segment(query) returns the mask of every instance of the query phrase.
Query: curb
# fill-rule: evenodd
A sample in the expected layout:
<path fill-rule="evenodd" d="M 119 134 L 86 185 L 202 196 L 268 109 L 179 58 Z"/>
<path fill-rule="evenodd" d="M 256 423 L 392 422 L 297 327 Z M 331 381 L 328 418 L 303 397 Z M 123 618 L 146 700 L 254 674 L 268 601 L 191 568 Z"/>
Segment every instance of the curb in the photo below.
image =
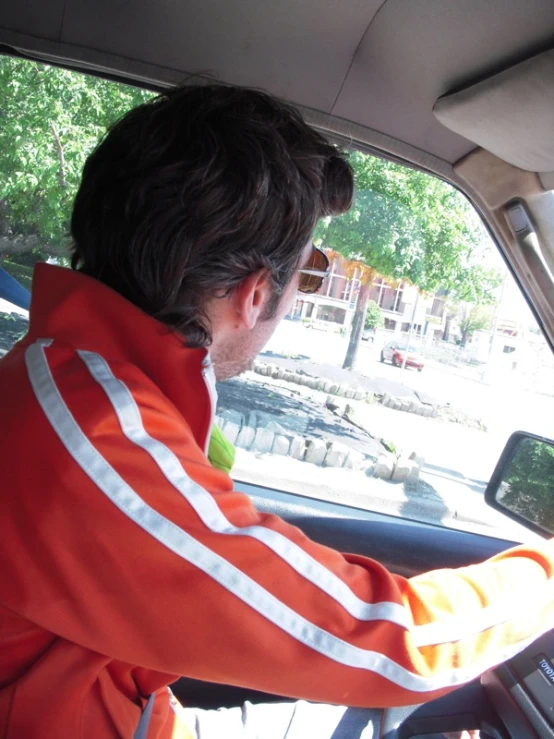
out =
<path fill-rule="evenodd" d="M 345 383 L 338 383 L 323 379 L 317 378 L 300 371 L 293 372 L 273 364 L 255 361 L 252 366 L 252 371 L 260 375 L 269 377 L 304 386 L 339 397 L 363 401 L 370 403 L 378 402 L 385 406 L 393 409 L 433 418 L 438 417 L 438 409 L 434 406 L 415 399 L 400 398 L 387 393 L 381 395 L 361 390 Z"/>
<path fill-rule="evenodd" d="M 291 457 L 300 461 L 304 461 L 325 467 L 341 467 L 346 469 L 367 470 L 374 465 L 375 459 L 338 442 L 327 442 L 322 439 L 296 435 L 287 433 L 284 429 L 274 431 L 268 428 L 260 427 L 256 428 L 243 424 L 237 412 L 230 410 L 224 410 L 221 416 L 215 416 L 215 421 L 231 443 L 240 448 L 260 453 L 269 453 Z"/>
<path fill-rule="evenodd" d="M 270 423 L 265 427 L 255 427 L 244 424 L 242 414 L 227 408 L 221 415 L 215 417 L 215 421 L 231 443 L 240 448 L 261 454 L 269 453 L 311 463 L 321 467 L 331 467 L 362 471 L 367 475 L 387 481 L 402 482 L 414 486 L 418 484 L 420 470 L 425 461 L 413 453 L 409 458 L 402 454 L 398 456 L 389 452 L 382 452 L 378 458 L 358 452 L 339 442 L 328 442 L 323 439 L 291 434 L 277 424 Z"/>

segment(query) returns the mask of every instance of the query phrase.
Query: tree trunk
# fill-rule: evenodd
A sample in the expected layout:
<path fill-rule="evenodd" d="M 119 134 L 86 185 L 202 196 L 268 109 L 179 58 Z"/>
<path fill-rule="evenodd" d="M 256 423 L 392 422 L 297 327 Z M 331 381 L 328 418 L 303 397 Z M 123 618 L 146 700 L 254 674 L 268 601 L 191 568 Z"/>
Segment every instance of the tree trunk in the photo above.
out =
<path fill-rule="evenodd" d="M 455 315 L 451 313 L 447 313 L 445 320 L 445 324 L 442 339 L 444 341 L 448 341 L 450 337 L 450 332 L 452 321 Z"/>
<path fill-rule="evenodd" d="M 359 345 L 364 325 L 371 287 L 370 281 L 361 284 L 352 325 L 350 340 L 345 359 L 343 365 L 343 369 L 353 370 L 355 364 Z"/>

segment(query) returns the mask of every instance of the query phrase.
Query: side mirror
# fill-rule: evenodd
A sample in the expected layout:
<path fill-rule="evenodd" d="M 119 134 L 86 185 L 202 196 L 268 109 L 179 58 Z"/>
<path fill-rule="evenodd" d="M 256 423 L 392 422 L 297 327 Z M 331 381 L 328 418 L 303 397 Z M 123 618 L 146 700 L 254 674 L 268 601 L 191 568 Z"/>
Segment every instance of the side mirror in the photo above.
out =
<path fill-rule="evenodd" d="M 524 432 L 515 432 L 509 439 L 485 491 L 485 500 L 487 504 L 519 522 L 528 528 L 546 537 L 554 536 L 554 441 Z"/>

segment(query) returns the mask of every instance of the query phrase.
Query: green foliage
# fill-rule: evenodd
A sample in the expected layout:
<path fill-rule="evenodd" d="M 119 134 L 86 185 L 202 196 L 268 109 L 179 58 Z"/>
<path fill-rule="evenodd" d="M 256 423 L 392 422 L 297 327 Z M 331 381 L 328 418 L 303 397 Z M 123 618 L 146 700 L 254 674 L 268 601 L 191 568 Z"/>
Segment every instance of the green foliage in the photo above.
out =
<path fill-rule="evenodd" d="M 33 250 L 37 259 L 62 254 L 66 244 L 72 202 L 79 182 L 84 161 L 110 125 L 130 109 L 151 97 L 151 93 L 124 85 L 17 58 L 2 56 L 0 60 L 0 114 L 2 122 L 0 129 L 0 237 L 4 237 L 0 254 L 20 255 Z"/>
<path fill-rule="evenodd" d="M 519 445 L 509 465 L 503 485 L 505 490 L 501 497 L 501 501 L 503 505 L 554 533 L 554 448 L 542 442 L 526 438 Z"/>
<path fill-rule="evenodd" d="M 460 308 L 459 319 L 459 325 L 461 333 L 461 343 L 464 347 L 468 338 L 477 330 L 488 329 L 492 327 L 493 317 L 491 307 L 487 306 L 465 304 Z"/>
<path fill-rule="evenodd" d="M 381 309 L 374 300 L 370 300 L 367 306 L 367 310 L 365 320 L 365 329 L 369 328 L 374 329 L 380 328 L 384 324 L 384 320 Z"/>
<path fill-rule="evenodd" d="M 359 260 L 386 277 L 398 280 L 407 279 L 425 292 L 433 293 L 441 287 L 455 295 L 457 300 L 491 301 L 491 290 L 500 283 L 498 275 L 483 262 L 483 228 L 475 212 L 466 199 L 451 186 L 436 178 L 421 172 L 358 152 L 352 152 L 349 157 L 355 171 L 357 190 L 355 206 L 348 213 L 340 217 L 323 221 L 316 232 L 316 239 L 350 259 Z"/>

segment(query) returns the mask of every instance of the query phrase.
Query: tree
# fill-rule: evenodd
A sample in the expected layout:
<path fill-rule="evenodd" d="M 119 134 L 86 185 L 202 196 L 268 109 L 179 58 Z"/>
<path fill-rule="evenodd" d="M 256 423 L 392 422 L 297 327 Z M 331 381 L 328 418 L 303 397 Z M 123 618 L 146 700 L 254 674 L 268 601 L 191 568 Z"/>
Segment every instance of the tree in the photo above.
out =
<path fill-rule="evenodd" d="M 364 325 L 366 329 L 375 329 L 379 328 L 384 324 L 384 320 L 381 309 L 374 300 L 370 300 L 367 305 L 367 309 L 365 319 L 365 323 Z"/>
<path fill-rule="evenodd" d="M 503 505 L 554 533 L 554 448 L 546 443 L 532 439 L 526 437 L 519 445 L 507 468 L 505 478 L 502 484 L 503 490 L 500 501 Z"/>
<path fill-rule="evenodd" d="M 471 305 L 466 303 L 461 306 L 459 316 L 459 324 L 461 335 L 461 346 L 465 347 L 468 339 L 472 336 L 473 332 L 478 330 L 490 328 L 492 326 L 493 316 L 489 306 Z"/>
<path fill-rule="evenodd" d="M 112 123 L 131 108 L 151 97 L 152 93 L 117 83 L 25 60 L 5 56 L 0 58 L 0 219 L 0 260 L 5 259 L 4 265 L 8 271 L 18 271 L 17 277 L 27 277 L 36 260 L 65 255 L 71 207 L 85 159 Z"/>
<path fill-rule="evenodd" d="M 371 285 L 377 274 L 397 283 L 403 281 L 416 286 L 423 293 L 435 293 L 440 287 L 459 298 L 473 291 L 482 296 L 489 294 L 493 283 L 498 283 L 496 275 L 483 261 L 483 229 L 476 214 L 466 199 L 451 186 L 424 173 L 358 152 L 352 152 L 350 157 L 355 173 L 357 192 L 354 207 L 342 217 L 322 220 L 315 234 L 316 242 L 332 248 L 360 266 L 362 273 L 362 282 L 356 313 L 362 313 L 361 317 L 354 316 L 351 340 L 344 366 L 352 369 L 360 337 Z"/>

